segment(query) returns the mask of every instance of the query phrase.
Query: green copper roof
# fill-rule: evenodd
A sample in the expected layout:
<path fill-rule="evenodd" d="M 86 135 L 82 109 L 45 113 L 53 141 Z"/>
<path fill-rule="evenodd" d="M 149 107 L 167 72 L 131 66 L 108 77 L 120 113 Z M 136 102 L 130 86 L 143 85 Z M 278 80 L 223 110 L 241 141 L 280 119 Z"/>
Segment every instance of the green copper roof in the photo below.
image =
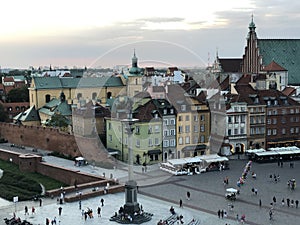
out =
<path fill-rule="evenodd" d="M 35 106 L 34 106 L 30 107 L 30 108 L 14 117 L 14 120 L 18 120 L 22 122 L 31 121 L 40 121 L 40 118 L 36 109 L 35 110 Z"/>
<path fill-rule="evenodd" d="M 273 60 L 281 66 L 288 70 L 288 84 L 293 85 L 299 85 L 300 83 L 300 39 L 258 39 L 258 44 L 260 53 L 262 56 L 262 64 L 266 66 Z"/>
<path fill-rule="evenodd" d="M 84 88 L 101 87 L 113 87 L 124 86 L 124 85 L 120 77 L 97 77 L 79 78 L 61 77 L 63 78 L 55 77 L 34 77 L 35 88 L 38 89 L 54 89 L 71 88 L 75 88 L 80 87 Z"/>

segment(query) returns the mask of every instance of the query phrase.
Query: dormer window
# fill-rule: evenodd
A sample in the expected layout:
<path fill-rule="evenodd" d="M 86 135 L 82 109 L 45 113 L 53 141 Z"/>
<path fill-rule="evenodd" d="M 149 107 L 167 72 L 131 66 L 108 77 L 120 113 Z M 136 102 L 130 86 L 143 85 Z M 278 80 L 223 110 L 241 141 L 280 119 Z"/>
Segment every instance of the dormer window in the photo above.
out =
<path fill-rule="evenodd" d="M 186 105 L 181 105 L 181 109 L 182 111 L 186 111 Z"/>
<path fill-rule="evenodd" d="M 164 109 L 163 112 L 165 116 L 167 113 L 167 109 Z"/>
<path fill-rule="evenodd" d="M 172 109 L 174 108 L 170 109 L 170 114 L 174 114 L 174 109 Z"/>

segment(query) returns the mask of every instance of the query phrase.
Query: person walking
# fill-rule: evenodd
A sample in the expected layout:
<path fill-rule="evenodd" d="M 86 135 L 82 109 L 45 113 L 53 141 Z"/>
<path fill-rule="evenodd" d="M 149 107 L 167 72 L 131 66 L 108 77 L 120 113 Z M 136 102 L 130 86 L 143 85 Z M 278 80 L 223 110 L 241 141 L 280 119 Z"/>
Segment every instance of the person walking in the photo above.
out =
<path fill-rule="evenodd" d="M 60 207 L 58 208 L 59 214 L 60 217 L 62 212 L 62 207 Z"/>
<path fill-rule="evenodd" d="M 263 206 L 262 205 L 262 202 L 260 198 L 259 200 L 259 207 Z"/>
<path fill-rule="evenodd" d="M 282 208 L 285 204 L 285 202 L 284 197 L 281 202 Z"/>
<path fill-rule="evenodd" d="M 39 205 L 41 208 L 42 204 L 42 199 L 40 197 L 39 201 Z"/>
<path fill-rule="evenodd" d="M 190 193 L 191 192 L 187 191 L 187 200 L 190 200 Z"/>
<path fill-rule="evenodd" d="M 101 209 L 100 205 L 97 209 L 98 218 L 99 217 L 101 217 Z"/>
<path fill-rule="evenodd" d="M 25 209 L 25 215 L 29 215 L 28 208 L 26 205 L 24 211 Z"/>
<path fill-rule="evenodd" d="M 80 211 L 82 207 L 81 203 L 81 199 L 79 202 L 79 209 Z"/>
<path fill-rule="evenodd" d="M 221 213 L 221 217 L 223 220 L 224 216 L 224 210 L 222 208 Z"/>
<path fill-rule="evenodd" d="M 180 208 L 183 208 L 183 204 L 182 199 L 180 199 L 179 204 Z"/>
<path fill-rule="evenodd" d="M 217 212 L 218 217 L 220 218 L 221 217 L 221 213 L 220 208 Z"/>
<path fill-rule="evenodd" d="M 299 202 L 297 199 L 295 202 L 296 208 L 298 208 Z"/>
<path fill-rule="evenodd" d="M 290 207 L 290 200 L 291 199 L 287 198 L 287 206 Z"/>
<path fill-rule="evenodd" d="M 103 208 L 104 204 L 104 199 L 102 197 L 100 201 L 101 201 L 101 205 Z"/>
<path fill-rule="evenodd" d="M 273 199 L 274 207 L 276 204 L 276 197 L 274 195 Z"/>

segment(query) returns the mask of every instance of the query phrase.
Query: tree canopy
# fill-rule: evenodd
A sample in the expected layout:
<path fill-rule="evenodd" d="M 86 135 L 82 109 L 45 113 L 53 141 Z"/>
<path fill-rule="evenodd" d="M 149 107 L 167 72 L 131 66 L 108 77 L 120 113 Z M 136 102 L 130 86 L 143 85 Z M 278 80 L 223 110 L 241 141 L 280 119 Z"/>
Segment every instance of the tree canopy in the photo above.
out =
<path fill-rule="evenodd" d="M 27 87 L 25 86 L 24 86 L 20 88 L 15 88 L 9 91 L 8 95 L 7 93 L 7 98 L 6 98 L 8 102 L 29 102 L 29 91 Z"/>

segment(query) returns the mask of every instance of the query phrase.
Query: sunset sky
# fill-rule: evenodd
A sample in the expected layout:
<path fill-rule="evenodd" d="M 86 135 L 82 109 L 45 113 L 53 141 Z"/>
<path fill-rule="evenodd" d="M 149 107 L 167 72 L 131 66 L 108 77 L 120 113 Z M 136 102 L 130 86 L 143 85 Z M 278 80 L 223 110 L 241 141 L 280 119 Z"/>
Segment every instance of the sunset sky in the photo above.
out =
<path fill-rule="evenodd" d="M 300 5 L 299 1 L 294 0 L 211 0 L 207 1 L 199 0 L 187 0 L 183 1 L 173 0 L 158 1 L 130 0 L 126 1 L 118 0 L 101 1 L 97 0 L 75 1 L 57 0 L 45 1 L 31 0 L 21 1 L 12 0 L 1 2 L 1 8 L 0 19 L 1 23 L 0 36 L 0 68 L 27 68 L 31 66 L 37 67 L 44 65 L 77 67 L 110 67 L 120 64 L 129 64 L 134 48 L 141 63 L 152 65 L 164 64 L 182 66 L 204 66 L 213 61 L 215 57 L 217 48 L 220 57 L 242 57 L 251 16 L 253 14 L 259 38 L 300 38 L 300 18 L 299 13 Z"/>

